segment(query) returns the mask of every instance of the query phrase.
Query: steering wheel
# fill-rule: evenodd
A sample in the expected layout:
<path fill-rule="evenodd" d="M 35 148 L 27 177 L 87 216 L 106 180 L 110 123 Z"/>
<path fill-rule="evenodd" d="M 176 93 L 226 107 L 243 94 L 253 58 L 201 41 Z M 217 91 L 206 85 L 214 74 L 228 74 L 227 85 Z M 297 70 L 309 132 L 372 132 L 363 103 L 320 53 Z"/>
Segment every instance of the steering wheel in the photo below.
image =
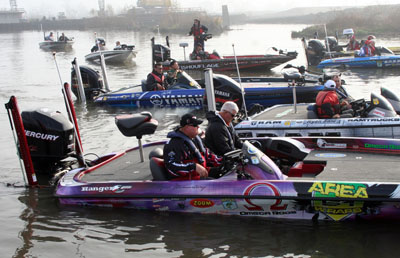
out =
<path fill-rule="evenodd" d="M 232 170 L 235 166 L 243 160 L 243 154 L 241 149 L 237 149 L 235 150 L 234 150 L 224 154 L 222 164 L 220 167 L 220 170 L 223 175 L 227 173 Z"/>
<path fill-rule="evenodd" d="M 355 116 L 361 116 L 363 111 L 364 111 L 365 107 L 365 103 L 366 103 L 364 99 L 359 99 L 357 100 L 351 101 L 349 104 L 351 105 L 353 110 L 354 110 L 355 114 Z"/>

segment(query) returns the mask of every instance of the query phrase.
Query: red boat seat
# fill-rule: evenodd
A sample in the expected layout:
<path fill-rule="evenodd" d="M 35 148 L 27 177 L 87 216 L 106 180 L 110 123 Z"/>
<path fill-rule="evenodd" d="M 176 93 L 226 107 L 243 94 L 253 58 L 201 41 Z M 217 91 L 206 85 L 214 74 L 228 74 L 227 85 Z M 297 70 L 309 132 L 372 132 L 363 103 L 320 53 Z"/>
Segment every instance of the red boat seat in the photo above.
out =
<path fill-rule="evenodd" d="M 164 160 L 160 158 L 155 157 L 151 157 L 150 160 L 150 168 L 152 176 L 154 181 L 166 181 L 168 180 L 167 176 L 167 172 L 164 164 Z"/>

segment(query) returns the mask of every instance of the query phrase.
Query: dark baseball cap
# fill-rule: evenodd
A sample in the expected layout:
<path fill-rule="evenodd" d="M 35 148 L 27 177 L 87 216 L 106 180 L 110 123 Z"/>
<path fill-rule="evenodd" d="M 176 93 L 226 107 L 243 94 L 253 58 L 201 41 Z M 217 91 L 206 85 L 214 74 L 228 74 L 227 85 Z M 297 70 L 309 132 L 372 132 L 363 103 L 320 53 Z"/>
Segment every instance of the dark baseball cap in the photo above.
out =
<path fill-rule="evenodd" d="M 182 116 L 180 122 L 180 126 L 190 125 L 195 126 L 199 125 L 204 121 L 200 119 L 199 119 L 194 115 L 190 113 L 189 113 Z"/>

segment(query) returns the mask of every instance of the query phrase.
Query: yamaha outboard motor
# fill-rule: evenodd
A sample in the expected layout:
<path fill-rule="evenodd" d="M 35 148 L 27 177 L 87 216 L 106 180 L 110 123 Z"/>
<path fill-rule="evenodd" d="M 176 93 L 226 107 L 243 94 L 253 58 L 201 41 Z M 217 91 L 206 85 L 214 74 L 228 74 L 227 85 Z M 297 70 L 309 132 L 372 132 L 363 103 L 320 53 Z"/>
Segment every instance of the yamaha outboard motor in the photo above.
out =
<path fill-rule="evenodd" d="M 376 118 L 385 117 L 393 117 L 397 116 L 396 112 L 393 108 L 389 101 L 387 100 L 382 96 L 378 95 L 374 93 L 371 93 L 371 101 L 370 106 L 368 106 L 364 113 L 365 115 L 363 116 L 368 117 L 378 117 Z"/>
<path fill-rule="evenodd" d="M 72 123 L 59 112 L 58 111 L 52 112 L 47 109 L 43 108 L 38 110 L 22 112 L 21 115 L 29 148 L 35 171 L 40 174 L 49 174 L 57 164 L 60 161 L 72 155 L 75 149 L 74 140 L 74 131 Z"/>
<path fill-rule="evenodd" d="M 400 100 L 397 95 L 396 95 L 391 91 L 383 87 L 381 87 L 381 95 L 387 99 L 394 109 L 399 116 L 400 114 Z"/>
<path fill-rule="evenodd" d="M 231 78 L 225 75 L 219 74 L 214 74 L 213 77 L 214 90 L 216 105 L 217 110 L 220 110 L 223 104 L 227 101 L 231 101 L 235 102 L 238 106 L 240 111 L 243 106 L 243 102 L 242 91 L 240 86 L 238 82 L 237 82 Z"/>
<path fill-rule="evenodd" d="M 93 99 L 95 97 L 101 93 L 105 91 L 103 91 L 104 86 L 102 77 L 99 72 L 89 67 L 85 66 L 80 66 L 80 71 L 82 78 L 83 85 L 86 98 L 89 100 Z M 78 97 L 78 93 L 79 89 L 78 81 L 75 70 L 76 69 L 72 68 L 71 73 L 71 89 L 75 96 Z"/>

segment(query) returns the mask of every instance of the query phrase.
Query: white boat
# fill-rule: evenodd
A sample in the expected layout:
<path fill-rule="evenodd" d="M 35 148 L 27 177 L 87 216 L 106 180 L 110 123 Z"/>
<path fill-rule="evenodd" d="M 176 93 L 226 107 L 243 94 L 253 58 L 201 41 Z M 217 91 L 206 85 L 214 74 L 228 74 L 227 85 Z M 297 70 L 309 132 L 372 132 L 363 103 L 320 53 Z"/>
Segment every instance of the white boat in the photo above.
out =
<path fill-rule="evenodd" d="M 385 88 L 381 88 L 381 95 L 372 93 L 370 102 L 363 99 L 352 102 L 353 109 L 356 111 L 357 116 L 352 118 L 324 119 L 318 119 L 314 110 L 315 104 L 305 103 L 296 105 L 296 113 L 294 105 L 290 104 L 274 106 L 241 122 L 234 127 L 240 137 L 319 137 L 323 136 L 340 137 L 400 138 L 400 117 L 396 114 L 400 113 L 399 105 L 400 101 L 394 94 Z"/>
<path fill-rule="evenodd" d="M 70 40 L 66 41 L 44 41 L 39 43 L 39 47 L 44 50 L 57 51 L 64 51 L 71 50 L 74 43 L 74 40 Z"/>
<path fill-rule="evenodd" d="M 122 49 L 120 50 L 102 50 L 101 52 L 103 55 L 106 62 L 106 63 L 121 64 L 132 61 L 132 60 L 135 56 L 136 58 L 137 50 L 133 49 Z M 96 51 L 89 54 L 85 56 L 85 60 L 86 60 L 90 62 L 100 63 L 100 51 Z"/>

